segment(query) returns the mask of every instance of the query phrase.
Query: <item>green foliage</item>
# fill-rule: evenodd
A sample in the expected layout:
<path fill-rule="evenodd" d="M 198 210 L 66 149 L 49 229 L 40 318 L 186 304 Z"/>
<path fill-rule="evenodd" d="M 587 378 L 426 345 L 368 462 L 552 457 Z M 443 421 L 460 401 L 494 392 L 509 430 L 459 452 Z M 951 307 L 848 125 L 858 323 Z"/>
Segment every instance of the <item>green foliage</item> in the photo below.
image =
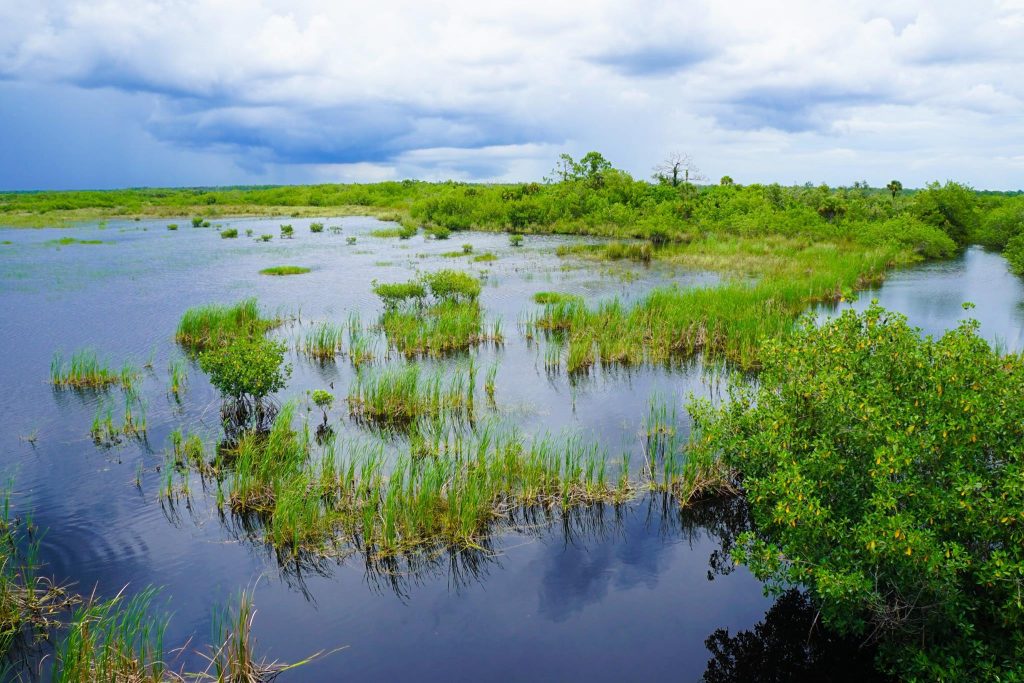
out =
<path fill-rule="evenodd" d="M 334 396 L 328 391 L 321 389 L 311 391 L 311 399 L 315 405 L 325 411 L 330 409 L 334 401 Z"/>
<path fill-rule="evenodd" d="M 273 235 L 268 233 L 264 233 L 259 236 L 260 241 L 264 242 L 268 242 L 272 240 L 273 239 Z"/>
<path fill-rule="evenodd" d="M 764 367 L 756 386 L 734 381 L 728 403 L 719 407 L 698 401 L 693 408 L 696 428 L 690 450 L 719 456 L 740 473 L 756 531 L 742 537 L 734 555 L 775 590 L 798 584 L 811 589 L 826 624 L 843 632 L 879 639 L 883 666 L 904 677 L 919 680 L 1014 680 L 1024 674 L 1024 603 L 1020 600 L 1024 563 L 1024 364 L 1019 356 L 1001 356 L 977 335 L 977 322 L 967 321 L 938 340 L 924 338 L 901 317 L 873 305 L 862 315 L 849 310 L 819 327 L 808 317 L 791 337 L 767 343 L 762 356 Z"/>
<path fill-rule="evenodd" d="M 524 239 L 523 235 L 515 233 L 509 235 L 509 240 L 510 246 L 514 247 L 518 247 L 522 246 Z"/>
<path fill-rule="evenodd" d="M 374 280 L 372 287 L 375 294 L 381 298 L 386 308 L 393 308 L 405 303 L 420 303 L 426 296 L 426 288 L 421 282 L 413 281 L 402 283 L 379 283 Z"/>
<path fill-rule="evenodd" d="M 191 223 L 193 228 L 197 228 L 202 227 L 203 223 L 203 218 L 199 216 L 196 216 L 191 219 Z"/>
<path fill-rule="evenodd" d="M 582 298 L 578 295 L 549 291 L 542 291 L 534 294 L 532 298 L 535 303 L 542 304 L 566 303 L 573 302 L 582 302 Z"/>
<path fill-rule="evenodd" d="M 178 225 L 174 223 L 171 223 L 166 226 L 168 231 L 174 231 L 178 230 Z"/>
<path fill-rule="evenodd" d="M 220 345 L 235 337 L 261 334 L 275 325 L 279 321 L 263 318 L 255 298 L 250 298 L 233 305 L 221 305 L 215 304 L 193 307 L 186 310 L 179 323 L 176 333 L 176 341 L 189 349 L 198 350 L 212 346 Z"/>
<path fill-rule="evenodd" d="M 1018 197 L 990 210 L 981 221 L 976 237 L 977 242 L 988 248 L 1002 250 L 1012 238 L 1024 232 L 1024 198 Z"/>
<path fill-rule="evenodd" d="M 423 281 L 436 299 L 460 300 L 458 299 L 474 300 L 479 296 L 481 289 L 481 284 L 479 279 L 467 273 L 459 271 L 445 269 L 423 275 Z"/>
<path fill-rule="evenodd" d="M 285 344 L 270 340 L 262 336 L 241 336 L 231 339 L 227 344 L 214 346 L 199 355 L 200 368 L 210 376 L 211 383 L 228 399 L 241 400 L 250 398 L 258 402 L 268 395 L 284 388 L 291 371 L 290 365 L 284 364 Z"/>
<path fill-rule="evenodd" d="M 280 225 L 280 238 L 292 238 L 294 235 L 294 227 L 289 224 Z"/>
<path fill-rule="evenodd" d="M 977 197 L 971 189 L 964 185 L 950 181 L 943 185 L 936 182 L 929 184 L 925 190 L 915 194 L 912 207 L 913 212 L 919 219 L 928 224 L 941 229 L 960 246 L 966 245 L 978 226 Z"/>
<path fill-rule="evenodd" d="M 1008 262 L 1011 271 L 1018 275 L 1024 275 L 1024 232 L 1014 237 L 1007 242 L 1005 249 L 1003 253 Z"/>
<path fill-rule="evenodd" d="M 311 233 L 322 233 L 324 230 L 324 224 L 321 222 L 312 222 L 309 227 Z"/>
<path fill-rule="evenodd" d="M 234 228 L 230 228 L 221 231 L 220 234 L 221 238 L 225 239 L 228 238 L 238 238 L 238 230 Z"/>

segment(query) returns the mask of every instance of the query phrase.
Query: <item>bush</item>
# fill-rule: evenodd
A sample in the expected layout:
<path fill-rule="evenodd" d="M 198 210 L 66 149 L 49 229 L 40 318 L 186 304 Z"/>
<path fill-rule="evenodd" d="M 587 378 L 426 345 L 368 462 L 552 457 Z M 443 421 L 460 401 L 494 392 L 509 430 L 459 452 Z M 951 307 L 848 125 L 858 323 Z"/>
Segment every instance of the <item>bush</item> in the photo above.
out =
<path fill-rule="evenodd" d="M 227 344 L 215 346 L 199 355 L 200 368 L 209 375 L 211 382 L 220 392 L 225 399 L 237 401 L 251 400 L 259 404 L 268 395 L 284 388 L 292 368 L 284 363 L 285 343 L 273 341 L 261 336 L 240 336 L 232 339 Z"/>
<path fill-rule="evenodd" d="M 202 217 L 197 217 L 191 218 L 191 223 L 194 228 L 198 228 L 202 226 L 204 221 Z"/>
<path fill-rule="evenodd" d="M 294 234 L 294 230 L 293 226 L 289 224 L 280 225 L 280 234 L 281 238 L 292 238 Z"/>
<path fill-rule="evenodd" d="M 408 302 L 419 303 L 426 295 L 426 288 L 419 282 L 412 281 L 404 283 L 382 283 L 374 282 L 372 286 L 374 293 L 381 298 L 387 308 L 394 308 L 403 303 Z"/>
<path fill-rule="evenodd" d="M 1024 365 L 1020 356 L 1000 356 L 977 334 L 978 323 L 969 320 L 937 341 L 908 326 L 905 318 L 872 304 L 863 315 L 849 311 L 819 327 L 808 317 L 792 337 L 768 343 L 763 353 L 764 369 L 756 386 L 733 383 L 729 402 L 717 409 L 707 402 L 696 402 L 694 450 L 719 455 L 737 471 L 750 506 L 754 531 L 743 535 L 733 554 L 776 592 L 797 584 L 810 588 L 826 624 L 842 632 L 878 640 L 882 666 L 904 677 L 922 680 L 1015 680 L 1024 673 L 1024 603 L 1021 599 L 1024 567 Z"/>
<path fill-rule="evenodd" d="M 991 210 L 982 221 L 976 237 L 977 242 L 988 248 L 1002 250 L 1013 237 L 1024 232 L 1024 201 L 1019 199 L 1009 201 L 1004 205 Z"/>
<path fill-rule="evenodd" d="M 915 215 L 924 222 L 945 231 L 960 247 L 966 245 L 977 228 L 978 222 L 976 195 L 969 187 L 949 181 L 943 186 L 936 182 L 928 185 L 926 189 L 915 194 L 912 208 Z"/>
<path fill-rule="evenodd" d="M 324 224 L 320 222 L 312 222 L 309 227 L 311 233 L 322 233 L 324 230 Z"/>
<path fill-rule="evenodd" d="M 221 239 L 234 238 L 238 238 L 238 230 L 234 228 L 230 228 L 224 230 L 220 232 Z"/>
<path fill-rule="evenodd" d="M 1024 234 L 1020 234 L 1009 240 L 1003 253 L 1008 262 L 1011 271 L 1018 275 L 1024 275 Z"/>
<path fill-rule="evenodd" d="M 463 299 L 474 300 L 480 295 L 481 285 L 479 279 L 467 273 L 451 270 L 441 270 L 436 272 L 424 275 L 423 279 L 433 296 L 439 299 Z"/>

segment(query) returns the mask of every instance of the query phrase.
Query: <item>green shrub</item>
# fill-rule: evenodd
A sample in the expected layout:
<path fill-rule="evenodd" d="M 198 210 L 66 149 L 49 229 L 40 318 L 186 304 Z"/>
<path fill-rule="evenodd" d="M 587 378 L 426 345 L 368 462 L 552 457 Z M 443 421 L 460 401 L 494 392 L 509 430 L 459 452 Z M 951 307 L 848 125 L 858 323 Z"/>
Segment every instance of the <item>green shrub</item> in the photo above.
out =
<path fill-rule="evenodd" d="M 849 310 L 820 326 L 808 317 L 793 336 L 767 343 L 762 356 L 764 367 L 756 386 L 733 382 L 729 402 L 719 407 L 700 401 L 693 406 L 696 427 L 690 453 L 719 456 L 737 470 L 750 507 L 754 530 L 741 537 L 733 554 L 775 591 L 798 585 L 811 589 L 825 623 L 841 632 L 879 641 L 882 667 L 911 680 L 1017 680 L 1024 672 L 1024 603 L 1021 599 L 1024 563 L 1024 364 L 1020 356 L 999 356 L 978 334 L 978 323 L 968 320 L 938 340 L 925 338 L 902 317 L 873 305 L 862 315 Z"/>
<path fill-rule="evenodd" d="M 191 223 L 194 228 L 202 227 L 203 223 L 202 217 L 196 216 L 191 219 Z"/>
<path fill-rule="evenodd" d="M 167 225 L 167 230 L 171 231 L 175 231 L 178 229 L 178 225 L 173 223 Z"/>
<path fill-rule="evenodd" d="M 912 209 L 915 215 L 923 222 L 943 230 L 960 246 L 965 246 L 978 227 L 977 197 L 969 187 L 949 181 L 944 186 L 936 182 L 929 184 L 926 189 L 915 194 Z"/>
<path fill-rule="evenodd" d="M 280 225 L 280 234 L 281 238 L 292 238 L 294 235 L 294 230 L 293 226 L 289 224 Z"/>
<path fill-rule="evenodd" d="M 324 224 L 321 222 L 312 222 L 309 227 L 311 233 L 322 233 L 324 230 Z"/>
<path fill-rule="evenodd" d="M 1018 198 L 991 210 L 982 220 L 976 236 L 977 242 L 986 247 L 993 249 L 1002 250 L 1013 237 L 1024 232 L 1024 199 Z"/>
<path fill-rule="evenodd" d="M 218 389 L 224 398 L 239 401 L 251 399 L 258 403 L 268 395 L 284 388 L 291 371 L 290 365 L 283 364 L 286 344 L 270 340 L 262 336 L 239 336 L 231 339 L 227 344 L 214 346 L 200 354 L 199 363 L 202 370 L 208 374 L 214 387 Z"/>
<path fill-rule="evenodd" d="M 393 308 L 405 302 L 419 303 L 426 295 L 426 289 L 422 283 L 414 281 L 403 283 L 379 283 L 375 281 L 372 285 L 374 293 L 381 298 L 387 308 Z"/>
<path fill-rule="evenodd" d="M 1024 232 L 1009 240 L 1003 253 L 1009 264 L 1011 271 L 1018 275 L 1024 275 Z"/>
<path fill-rule="evenodd" d="M 514 233 L 509 235 L 509 242 L 511 246 L 516 247 L 522 246 L 524 240 L 523 235 Z"/>
<path fill-rule="evenodd" d="M 481 284 L 478 278 L 463 272 L 446 269 L 423 275 L 423 279 L 433 296 L 439 299 L 459 299 L 474 300 L 479 296 L 481 289 Z"/>
<path fill-rule="evenodd" d="M 237 238 L 238 234 L 238 230 L 234 228 L 230 228 L 224 230 L 220 232 L 221 239 L 232 238 Z"/>

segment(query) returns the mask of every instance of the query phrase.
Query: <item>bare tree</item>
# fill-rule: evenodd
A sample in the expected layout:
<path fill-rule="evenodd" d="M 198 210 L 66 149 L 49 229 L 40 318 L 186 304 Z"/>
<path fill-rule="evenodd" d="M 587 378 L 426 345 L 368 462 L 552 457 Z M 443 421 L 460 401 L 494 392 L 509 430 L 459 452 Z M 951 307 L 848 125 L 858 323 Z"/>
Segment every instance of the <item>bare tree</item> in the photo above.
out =
<path fill-rule="evenodd" d="M 654 178 L 660 182 L 676 187 L 682 183 L 698 182 L 706 179 L 688 154 L 681 152 L 671 152 L 663 162 L 654 168 Z"/>

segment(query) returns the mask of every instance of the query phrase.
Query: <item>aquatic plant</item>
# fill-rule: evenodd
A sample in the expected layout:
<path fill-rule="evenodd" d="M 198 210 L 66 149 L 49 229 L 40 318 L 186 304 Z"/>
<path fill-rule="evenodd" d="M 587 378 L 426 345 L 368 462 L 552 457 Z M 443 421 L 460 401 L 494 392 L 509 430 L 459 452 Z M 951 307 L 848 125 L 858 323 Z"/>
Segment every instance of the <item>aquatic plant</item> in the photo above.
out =
<path fill-rule="evenodd" d="M 187 382 L 187 367 L 184 359 L 171 359 L 169 366 L 170 384 L 169 391 L 174 397 L 179 397 Z"/>
<path fill-rule="evenodd" d="M 292 225 L 288 224 L 280 225 L 280 234 L 281 238 L 292 238 L 294 235 L 294 229 Z"/>
<path fill-rule="evenodd" d="M 367 333 L 362 324 L 360 316 L 356 311 L 349 315 L 347 328 L 348 332 L 348 353 L 351 363 L 357 368 L 374 359 L 374 338 Z"/>
<path fill-rule="evenodd" d="M 260 235 L 260 241 L 264 242 L 268 242 L 272 240 L 274 236 L 269 233 L 265 233 Z"/>
<path fill-rule="evenodd" d="M 233 305 L 208 304 L 187 309 L 180 320 L 175 337 L 178 343 L 190 350 L 200 350 L 225 343 L 236 337 L 262 334 L 279 323 L 278 320 L 263 318 L 256 299 L 250 298 Z"/>
<path fill-rule="evenodd" d="M 47 241 L 47 244 L 59 246 L 82 245 L 98 245 L 105 243 L 101 240 L 94 240 L 80 239 L 72 237 L 65 237 L 59 239 Z"/>
<path fill-rule="evenodd" d="M 380 228 L 370 231 L 370 236 L 380 238 L 390 238 L 401 237 L 405 232 L 404 228 L 397 226 L 396 227 Z"/>
<path fill-rule="evenodd" d="M 473 256 L 472 261 L 475 262 L 492 262 L 498 259 L 497 255 L 489 251 Z"/>
<path fill-rule="evenodd" d="M 462 253 L 466 255 L 472 254 L 473 250 L 473 245 L 468 243 L 462 244 Z"/>
<path fill-rule="evenodd" d="M 509 234 L 509 242 L 510 246 L 514 247 L 518 247 L 522 246 L 524 239 L 523 235 L 515 233 Z"/>
<path fill-rule="evenodd" d="M 542 291 L 534 294 L 532 298 L 535 303 L 542 304 L 566 303 L 573 302 L 582 302 L 582 297 L 578 295 L 551 291 Z"/>
<path fill-rule="evenodd" d="M 349 391 L 347 399 L 350 412 L 357 419 L 388 426 L 405 425 L 418 418 L 439 416 L 472 418 L 473 386 L 466 373 L 458 372 L 446 379 L 440 372 L 425 377 L 417 364 L 408 364 L 395 367 L 388 367 L 376 372 L 360 371 Z"/>
<path fill-rule="evenodd" d="M 252 237 L 254 233 L 253 229 L 246 229 L 245 231 L 245 235 L 248 237 Z"/>
<path fill-rule="evenodd" d="M 196 216 L 191 219 L 191 223 L 193 228 L 197 228 L 202 227 L 203 223 L 203 218 L 199 216 Z"/>
<path fill-rule="evenodd" d="M 199 357 L 199 363 L 202 370 L 210 375 L 211 382 L 225 398 L 239 403 L 250 402 L 258 405 L 267 396 L 283 388 L 292 368 L 284 362 L 285 344 L 259 336 L 236 336 L 223 345 L 213 346 L 202 352 Z"/>
<path fill-rule="evenodd" d="M 341 327 L 328 322 L 322 322 L 308 330 L 301 345 L 302 352 L 311 357 L 322 361 L 334 359 L 342 350 L 342 343 L 344 331 Z"/>
<path fill-rule="evenodd" d="M 311 222 L 309 228 L 311 233 L 322 233 L 324 230 L 324 224 L 321 222 Z"/>
<path fill-rule="evenodd" d="M 172 223 L 166 226 L 168 231 L 176 231 L 178 228 L 178 224 Z"/>
<path fill-rule="evenodd" d="M 350 236 L 346 237 L 346 244 L 351 245 L 352 245 L 356 244 L 357 240 L 358 239 L 354 236 Z"/>
<path fill-rule="evenodd" d="M 230 238 L 238 238 L 238 230 L 234 228 L 230 228 L 220 231 L 220 237 L 225 239 Z"/>
<path fill-rule="evenodd" d="M 489 400 L 494 401 L 496 382 L 498 367 L 497 362 L 488 369 L 484 384 L 485 392 Z"/>
<path fill-rule="evenodd" d="M 264 275 L 279 276 L 302 274 L 311 272 L 311 268 L 291 265 L 286 265 L 284 266 L 280 266 L 270 267 L 260 270 L 259 273 Z"/>
<path fill-rule="evenodd" d="M 120 372 L 115 372 L 104 362 L 100 360 L 95 350 L 91 349 L 84 349 L 75 352 L 66 362 L 61 352 L 55 353 L 51 362 L 50 374 L 52 384 L 57 387 L 83 389 L 83 388 L 102 389 L 115 384 L 130 386 L 133 378 L 132 374 L 124 372 L 126 368 L 130 370 L 131 366 L 126 365 Z"/>

